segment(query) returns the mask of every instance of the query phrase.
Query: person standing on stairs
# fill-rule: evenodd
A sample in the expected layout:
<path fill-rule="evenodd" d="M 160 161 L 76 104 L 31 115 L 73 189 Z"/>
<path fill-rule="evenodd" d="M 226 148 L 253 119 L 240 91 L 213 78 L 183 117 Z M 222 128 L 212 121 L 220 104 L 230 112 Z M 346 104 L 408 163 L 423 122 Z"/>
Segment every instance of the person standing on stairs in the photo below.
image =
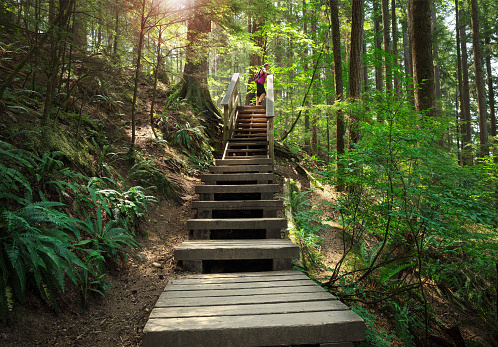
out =
<path fill-rule="evenodd" d="M 266 91 L 264 85 L 266 81 L 266 79 L 269 73 L 270 65 L 269 63 L 265 63 L 263 68 L 259 73 L 259 77 L 256 81 L 257 88 L 257 92 L 256 105 L 262 105 L 262 101 L 266 94 Z"/>

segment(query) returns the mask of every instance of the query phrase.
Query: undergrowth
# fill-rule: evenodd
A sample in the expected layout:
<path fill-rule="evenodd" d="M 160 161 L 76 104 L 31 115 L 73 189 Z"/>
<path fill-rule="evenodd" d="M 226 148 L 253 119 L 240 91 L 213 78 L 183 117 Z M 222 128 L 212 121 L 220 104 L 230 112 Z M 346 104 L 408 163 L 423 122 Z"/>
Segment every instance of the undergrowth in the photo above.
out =
<path fill-rule="evenodd" d="M 41 157 L 0 140 L 0 267 L 2 274 L 0 281 L 0 318 L 5 319 L 16 301 L 23 304 L 26 290 L 35 290 L 41 298 L 57 310 L 59 306 L 59 299 L 66 289 L 66 278 L 81 291 L 83 309 L 87 304 L 89 291 L 104 295 L 110 284 L 105 279 L 106 269 L 110 262 L 119 262 L 126 259 L 128 254 L 139 247 L 134 230 L 136 223 L 145 216 L 148 206 L 157 200 L 146 193 L 144 188 L 137 186 L 128 188 L 123 179 L 104 164 L 101 177 L 89 177 L 68 168 L 64 165 L 65 154 L 61 152 L 44 153 Z"/>

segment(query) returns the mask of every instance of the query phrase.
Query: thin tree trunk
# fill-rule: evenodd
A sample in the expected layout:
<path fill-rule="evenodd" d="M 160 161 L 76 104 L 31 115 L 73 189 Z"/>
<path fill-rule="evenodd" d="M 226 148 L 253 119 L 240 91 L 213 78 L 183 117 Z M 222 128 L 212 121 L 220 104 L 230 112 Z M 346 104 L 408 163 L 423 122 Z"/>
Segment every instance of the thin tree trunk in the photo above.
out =
<path fill-rule="evenodd" d="M 362 58 L 363 36 L 364 4 L 364 0 L 357 0 L 352 2 L 351 40 L 350 70 L 349 77 L 349 99 L 353 102 L 360 98 L 361 92 L 362 77 L 361 74 Z M 352 113 L 350 116 L 350 135 L 351 145 L 354 146 L 359 140 L 359 120 L 356 114 Z"/>
<path fill-rule="evenodd" d="M 392 63 L 390 41 L 390 30 L 389 32 L 390 27 L 389 22 L 390 24 L 389 15 L 388 0 L 382 0 L 382 12 L 383 34 L 383 40 L 385 55 L 385 71 L 386 81 L 385 79 L 386 93 L 391 97 L 393 87 L 392 80 Z"/>
<path fill-rule="evenodd" d="M 374 18 L 374 24 L 375 46 L 375 79 L 376 87 L 377 91 L 381 92 L 384 90 L 383 85 L 383 66 L 382 62 L 383 60 L 380 54 L 382 47 L 381 22 L 382 18 L 381 9 L 379 5 L 379 0 L 373 0 L 374 12 L 373 14 Z M 382 119 L 378 119 L 378 121 L 382 121 Z"/>
<path fill-rule="evenodd" d="M 308 151 L 310 150 L 310 135 L 309 137 L 310 129 L 310 118 L 309 113 L 310 103 L 308 99 L 305 104 L 304 119 L 304 142 L 305 150 Z M 308 21 L 307 9 L 306 0 L 302 1 L 303 32 L 308 34 L 308 25 L 307 21 Z M 309 68 L 307 63 L 308 59 L 308 50 L 305 46 L 304 51 L 305 70 L 307 71 Z"/>
<path fill-rule="evenodd" d="M 487 75 L 488 93 L 488 98 L 490 113 L 491 132 L 491 136 L 496 137 L 497 135 L 496 115 L 495 112 L 495 97 L 493 85 L 493 80 L 491 64 L 491 59 L 490 54 L 486 54 L 485 60 L 486 62 Z M 490 37 L 486 35 L 485 42 L 486 46 L 490 48 L 491 42 Z"/>
<path fill-rule="evenodd" d="M 436 100 L 441 100 L 441 87 L 440 78 L 439 55 L 439 48 L 437 38 L 437 22 L 435 5 L 434 3 L 434 7 L 431 12 L 432 30 L 433 36 L 432 34 L 433 40 L 433 52 L 434 68 L 435 88 L 435 92 Z"/>
<path fill-rule="evenodd" d="M 461 45 L 462 81 L 462 93 L 460 96 L 462 118 L 463 122 L 461 126 L 463 159 L 464 165 L 472 165 L 473 163 L 472 143 L 471 124 L 470 103 L 469 71 L 468 62 L 467 40 L 466 25 L 461 21 L 464 14 L 462 9 L 458 9 L 457 15 L 459 19 L 457 29 L 459 33 Z M 456 0 L 458 6 L 460 0 Z"/>
<path fill-rule="evenodd" d="M 132 105 L 132 135 L 130 147 L 130 153 L 133 153 L 136 139 L 136 107 L 138 92 L 138 86 L 141 67 L 141 59 L 142 53 L 143 39 L 145 31 L 145 6 L 146 0 L 142 0 L 141 7 L 141 22 L 138 40 L 138 44 L 136 48 L 137 55 L 136 60 L 135 74 L 134 85 L 134 91 Z"/>
<path fill-rule="evenodd" d="M 458 90 L 456 103 L 459 107 L 457 109 L 457 125 L 460 120 L 462 122 L 458 130 L 458 124 L 457 127 L 457 133 L 460 133 L 462 140 L 465 136 L 465 128 L 463 122 L 463 117 L 464 113 L 462 100 L 463 90 L 462 67 L 462 61 L 460 47 L 460 33 L 459 28 L 460 24 L 459 17 L 459 0 L 455 0 L 456 18 L 455 16 L 456 24 L 456 37 L 457 59 L 457 68 Z M 462 167 L 464 164 L 464 150 L 463 141 L 461 147 L 458 141 L 459 157 L 459 163 Z"/>
<path fill-rule="evenodd" d="M 480 39 L 479 28 L 479 10 L 477 0 L 471 0 L 471 16 L 472 28 L 473 46 L 474 60 L 475 78 L 477 93 L 478 111 L 479 117 L 480 139 L 480 153 L 481 157 L 489 156 L 488 130 L 487 125 L 487 115 L 485 95 L 484 79 L 483 74 L 482 59 Z"/>
<path fill-rule="evenodd" d="M 333 47 L 334 70 L 335 92 L 335 100 L 338 102 L 343 101 L 343 86 L 342 65 L 340 39 L 340 27 L 338 11 L 338 0 L 329 0 L 331 12 L 332 39 Z M 342 110 L 338 109 L 336 112 L 337 119 L 336 124 L 336 138 L 337 158 L 339 159 L 345 151 L 345 142 L 344 144 L 345 128 L 344 115 Z M 344 174 L 344 167 L 339 160 L 337 164 L 338 176 L 338 180 L 337 191 L 344 191 L 344 185 L 341 178 Z"/>
<path fill-rule="evenodd" d="M 398 66 L 398 54 L 397 47 L 398 41 L 397 34 L 398 36 L 397 29 L 396 4 L 396 0 L 391 0 L 391 12 L 392 32 L 392 36 L 393 42 L 392 46 L 393 62 L 393 67 L 395 71 L 393 75 L 394 77 L 394 88 L 396 95 L 396 97 L 401 94 L 400 81 L 397 70 Z"/>

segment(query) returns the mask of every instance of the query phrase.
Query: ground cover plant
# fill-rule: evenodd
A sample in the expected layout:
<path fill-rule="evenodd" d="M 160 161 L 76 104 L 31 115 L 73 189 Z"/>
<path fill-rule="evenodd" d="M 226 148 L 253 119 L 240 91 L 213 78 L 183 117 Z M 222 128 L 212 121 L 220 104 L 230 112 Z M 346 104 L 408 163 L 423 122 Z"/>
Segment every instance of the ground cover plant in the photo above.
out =
<path fill-rule="evenodd" d="M 68 168 L 64 163 L 64 152 L 45 153 L 41 157 L 0 140 L 0 228 L 0 267 L 2 274 L 0 281 L 0 318 L 4 320 L 16 301 L 23 303 L 26 289 L 33 289 L 48 303 L 57 310 L 59 297 L 65 292 L 68 281 L 81 290 L 83 308 L 86 308 L 89 291 L 104 295 L 110 284 L 105 279 L 106 269 L 110 262 L 118 262 L 140 246 L 135 238 L 134 225 L 146 214 L 148 207 L 157 200 L 139 186 L 127 188 L 125 182 L 107 166 L 101 177 L 89 177 Z"/>

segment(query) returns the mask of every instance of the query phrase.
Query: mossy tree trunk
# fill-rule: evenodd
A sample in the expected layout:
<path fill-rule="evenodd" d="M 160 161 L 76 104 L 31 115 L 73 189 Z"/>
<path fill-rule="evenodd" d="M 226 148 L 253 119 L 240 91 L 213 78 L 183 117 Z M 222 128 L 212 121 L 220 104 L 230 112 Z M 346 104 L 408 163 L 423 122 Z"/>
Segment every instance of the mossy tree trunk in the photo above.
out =
<path fill-rule="evenodd" d="M 208 67 L 209 35 L 211 31 L 211 22 L 206 4 L 206 0 L 195 0 L 195 5 L 188 22 L 187 33 L 187 39 L 189 43 L 186 54 L 186 61 L 184 69 L 183 78 L 173 89 L 169 99 L 169 103 L 179 100 L 185 100 L 195 108 L 199 113 L 199 119 L 201 123 L 206 125 L 207 134 L 212 139 L 219 138 L 221 116 L 211 97 L 208 87 L 207 77 L 208 73 Z"/>

